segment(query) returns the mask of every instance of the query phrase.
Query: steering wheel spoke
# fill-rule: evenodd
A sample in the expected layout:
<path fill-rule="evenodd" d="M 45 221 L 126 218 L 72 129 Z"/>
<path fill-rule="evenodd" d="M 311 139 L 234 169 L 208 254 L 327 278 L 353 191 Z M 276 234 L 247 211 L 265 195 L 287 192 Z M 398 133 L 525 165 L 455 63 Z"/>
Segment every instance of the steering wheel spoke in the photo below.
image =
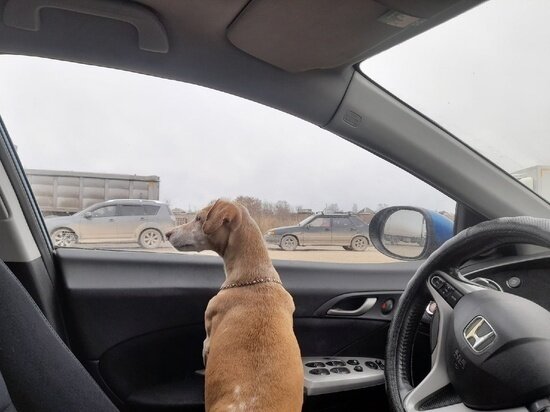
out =
<path fill-rule="evenodd" d="M 426 410 L 445 412 L 465 412 L 476 411 L 464 405 L 452 388 L 451 381 L 447 371 L 447 365 L 448 349 L 444 339 L 453 323 L 454 307 L 463 296 L 485 288 L 470 282 L 459 275 L 456 270 L 457 276 L 453 276 L 443 271 L 437 271 L 428 278 L 427 287 L 437 306 L 438 315 L 433 320 L 438 322 L 437 329 L 437 341 L 432 354 L 432 368 L 426 377 L 403 398 L 403 407 L 408 412 L 414 412 Z M 527 412 L 527 408 L 515 408 L 511 409 L 500 410 L 496 412 Z M 453 354 L 454 358 L 457 363 L 463 362 L 459 354 Z"/>
<path fill-rule="evenodd" d="M 484 288 L 465 279 L 456 269 L 451 272 L 457 274 L 454 276 L 442 271 L 436 271 L 428 278 L 428 287 L 431 294 L 438 306 L 446 306 L 453 309 L 461 298 L 466 295 L 484 289 Z"/>
<path fill-rule="evenodd" d="M 446 347 L 444 343 L 444 338 L 448 332 L 448 328 L 452 325 L 453 310 L 451 306 L 438 291 L 443 287 L 443 283 L 447 281 L 450 276 L 444 272 L 438 271 L 432 275 L 428 281 L 428 288 L 437 306 L 438 316 L 434 317 L 434 321 L 438 321 L 437 337 L 437 341 L 434 349 L 432 353 L 432 367 L 425 379 L 405 396 L 403 406 L 407 412 L 419 410 L 417 407 L 421 407 L 422 402 L 432 396 L 450 383 L 450 379 L 447 372 L 446 361 Z M 434 287 L 433 283 L 437 284 Z M 436 278 L 435 282 L 432 281 Z"/>

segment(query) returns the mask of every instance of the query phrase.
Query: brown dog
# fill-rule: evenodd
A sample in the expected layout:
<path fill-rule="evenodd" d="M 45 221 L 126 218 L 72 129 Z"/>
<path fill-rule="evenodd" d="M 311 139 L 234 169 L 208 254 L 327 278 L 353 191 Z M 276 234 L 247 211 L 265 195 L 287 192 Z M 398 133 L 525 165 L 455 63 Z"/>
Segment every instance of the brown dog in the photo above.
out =
<path fill-rule="evenodd" d="M 218 199 L 213 205 L 202 210 L 197 215 L 195 221 L 180 226 L 167 233 L 167 237 L 176 249 L 183 251 L 215 250 L 224 260 L 226 279 L 217 295 L 210 300 L 205 313 L 206 338 L 203 349 L 203 356 L 206 368 L 205 375 L 205 399 L 207 411 L 255 411 L 292 412 L 301 410 L 303 399 L 303 368 L 298 344 L 293 331 L 293 318 L 294 306 L 292 298 L 282 285 L 278 274 L 273 266 L 260 230 L 243 205 Z"/>

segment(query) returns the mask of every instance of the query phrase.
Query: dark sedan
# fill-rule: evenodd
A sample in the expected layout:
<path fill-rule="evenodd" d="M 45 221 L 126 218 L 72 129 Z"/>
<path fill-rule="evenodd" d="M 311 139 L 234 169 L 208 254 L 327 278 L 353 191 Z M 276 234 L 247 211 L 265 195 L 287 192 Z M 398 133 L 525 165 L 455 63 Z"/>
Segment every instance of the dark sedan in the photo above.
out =
<path fill-rule="evenodd" d="M 266 242 L 270 244 L 275 244 L 279 246 L 284 250 L 290 251 L 295 250 L 299 246 L 341 246 L 347 250 L 364 251 L 370 243 L 368 236 L 368 230 L 369 226 L 356 215 L 350 214 L 326 214 L 320 213 L 308 217 L 295 226 L 282 227 L 271 229 L 266 233 L 265 238 Z"/>

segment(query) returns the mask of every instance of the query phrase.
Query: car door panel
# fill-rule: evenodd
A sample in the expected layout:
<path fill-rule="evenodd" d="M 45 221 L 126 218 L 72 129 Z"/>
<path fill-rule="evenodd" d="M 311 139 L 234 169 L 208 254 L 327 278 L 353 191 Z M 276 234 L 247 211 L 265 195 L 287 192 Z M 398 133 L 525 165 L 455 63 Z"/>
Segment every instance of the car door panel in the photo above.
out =
<path fill-rule="evenodd" d="M 194 372 L 202 367 L 202 342 L 205 336 L 203 321 L 204 311 L 211 297 L 215 295 L 224 278 L 222 259 L 217 257 L 180 254 L 162 254 L 134 252 L 57 249 L 56 258 L 63 286 L 64 309 L 71 345 L 76 354 L 96 377 L 125 405 L 132 405 L 132 411 L 163 406 L 193 410 L 203 379 Z M 383 357 L 385 338 L 390 318 L 363 318 L 326 316 L 319 312 L 330 301 L 350 293 L 381 293 L 385 291 L 401 291 L 418 265 L 416 262 L 372 265 L 347 265 L 304 262 L 274 261 L 275 265 L 286 287 L 294 298 L 296 307 L 294 328 L 303 356 L 318 356 L 339 355 Z"/>
<path fill-rule="evenodd" d="M 143 205 L 125 204 L 118 205 L 117 220 L 117 227 L 120 240 L 126 239 L 132 241 L 136 241 L 139 226 L 146 227 L 147 219 Z"/>
<path fill-rule="evenodd" d="M 305 241 L 305 245 L 331 245 L 331 236 L 330 217 L 317 217 L 308 224 L 305 229 L 303 234 Z"/>
<path fill-rule="evenodd" d="M 88 241 L 90 242 L 116 239 L 118 236 L 118 230 L 115 215 L 116 217 L 116 206 L 103 206 L 91 212 L 91 216 L 85 217 L 83 216 L 79 218 L 79 222 L 80 240 L 84 242 Z"/>
<path fill-rule="evenodd" d="M 357 228 L 352 223 L 350 219 L 346 217 L 340 218 L 332 218 L 332 244 L 340 246 L 344 245 L 349 246 L 353 237 L 357 234 Z"/>

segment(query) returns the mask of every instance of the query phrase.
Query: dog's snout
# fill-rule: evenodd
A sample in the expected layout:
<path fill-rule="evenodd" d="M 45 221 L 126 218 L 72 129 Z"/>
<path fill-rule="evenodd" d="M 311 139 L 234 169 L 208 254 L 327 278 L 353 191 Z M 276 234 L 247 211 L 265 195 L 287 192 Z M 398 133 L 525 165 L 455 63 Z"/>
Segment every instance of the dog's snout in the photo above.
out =
<path fill-rule="evenodd" d="M 171 230 L 165 233 L 166 240 L 167 239 L 169 242 L 170 240 L 170 238 L 173 234 L 174 232 L 175 231 Z"/>

